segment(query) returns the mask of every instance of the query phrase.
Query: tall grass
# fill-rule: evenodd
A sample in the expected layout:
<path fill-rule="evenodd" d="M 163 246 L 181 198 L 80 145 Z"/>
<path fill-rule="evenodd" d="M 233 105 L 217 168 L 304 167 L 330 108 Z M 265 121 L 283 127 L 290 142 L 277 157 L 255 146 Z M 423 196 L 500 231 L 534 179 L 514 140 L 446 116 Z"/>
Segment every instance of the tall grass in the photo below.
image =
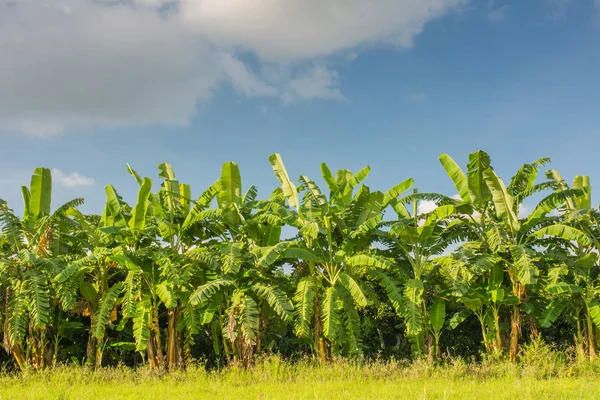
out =
<path fill-rule="evenodd" d="M 446 398 L 450 399 L 493 398 L 545 399 L 564 398 L 592 399 L 600 397 L 600 361 L 578 363 L 567 353 L 557 351 L 541 341 L 535 341 L 523 348 L 518 364 L 488 358 L 478 362 L 449 357 L 435 364 L 425 358 L 412 361 L 374 361 L 339 359 L 322 367 L 309 358 L 290 363 L 274 355 L 260 359 L 250 369 L 239 366 L 216 370 L 207 370 L 202 364 L 191 366 L 184 371 L 163 373 L 146 368 L 134 369 L 122 366 L 94 371 L 86 367 L 67 365 L 51 370 L 19 373 L 4 373 L 0 375 L 0 399 L 97 399 L 130 398 L 135 400 L 162 398 L 219 398 L 226 399 L 251 398 L 255 399 L 358 398 Z"/>

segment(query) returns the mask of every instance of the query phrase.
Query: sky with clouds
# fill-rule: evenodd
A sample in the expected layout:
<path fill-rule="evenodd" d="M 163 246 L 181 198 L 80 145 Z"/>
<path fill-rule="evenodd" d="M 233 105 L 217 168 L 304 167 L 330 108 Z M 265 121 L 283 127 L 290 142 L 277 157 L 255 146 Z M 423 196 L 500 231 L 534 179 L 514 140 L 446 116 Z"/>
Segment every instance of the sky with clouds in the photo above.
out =
<path fill-rule="evenodd" d="M 264 196 L 277 185 L 266 157 L 273 152 L 281 153 L 292 176 L 319 177 L 319 163 L 325 161 L 333 168 L 358 169 L 367 164 L 372 167 L 369 185 L 382 190 L 411 176 L 421 191 L 456 192 L 436 158 L 442 153 L 449 153 L 463 166 L 469 153 L 482 148 L 491 154 L 496 170 L 507 179 L 522 163 L 548 155 L 566 178 L 582 173 L 590 174 L 594 185 L 600 162 L 600 0 L 61 0 L 0 0 L 0 195 L 16 209 L 21 209 L 19 185 L 27 183 L 34 167 L 45 166 L 53 169 L 55 205 L 74 197 L 86 197 L 85 211 L 101 212 L 105 185 L 112 182 L 128 201 L 134 199 L 136 186 L 124 168 L 127 161 L 142 174 L 155 178 L 157 163 L 171 161 L 180 180 L 191 183 L 196 196 L 219 176 L 221 163 L 232 159 L 240 164 L 245 186 L 256 183 Z"/>

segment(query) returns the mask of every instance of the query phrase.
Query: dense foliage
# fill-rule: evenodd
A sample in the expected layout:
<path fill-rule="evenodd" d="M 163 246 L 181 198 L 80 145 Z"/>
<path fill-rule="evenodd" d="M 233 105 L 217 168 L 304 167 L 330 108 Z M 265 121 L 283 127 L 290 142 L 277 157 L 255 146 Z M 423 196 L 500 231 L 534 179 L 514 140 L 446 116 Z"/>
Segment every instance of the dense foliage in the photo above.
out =
<path fill-rule="evenodd" d="M 418 193 L 409 178 L 384 192 L 372 190 L 363 183 L 371 169 L 330 171 L 326 164 L 320 166 L 326 190 L 304 175 L 296 184 L 290 179 L 279 154 L 268 158 L 280 185 L 268 198 L 259 199 L 254 185 L 244 190 L 238 165 L 231 161 L 223 164 L 221 176 L 198 197 L 192 197 L 190 186 L 178 181 L 170 164 L 159 164 L 160 187 L 154 191 L 152 181 L 126 166 L 139 188 L 136 204 L 128 205 L 111 184 L 106 187 L 106 202 L 102 215 L 87 215 L 78 210 L 83 201 L 79 198 L 53 209 L 51 205 L 52 182 L 50 169 L 36 168 L 29 187 L 23 187 L 24 213 L 20 218 L 0 199 L 0 313 L 5 363 L 10 357 L 20 369 L 39 369 L 72 360 L 96 365 L 123 363 L 163 369 L 182 368 L 200 357 L 215 365 L 236 363 L 251 364 L 257 354 L 279 353 L 287 357 L 310 353 L 323 363 L 333 357 L 426 355 L 437 359 L 445 353 L 462 356 L 482 353 L 515 361 L 523 341 L 541 336 L 571 347 L 578 360 L 595 359 L 600 338 L 599 223 L 600 211 L 591 205 L 591 190 L 587 176 L 577 176 L 570 187 L 555 170 L 546 171 L 546 180 L 537 179 L 548 158 L 523 165 L 506 185 L 493 169 L 488 155 L 481 150 L 470 155 L 465 172 L 446 154 L 439 158 L 459 194 Z M 539 199 L 531 214 L 522 216 L 523 202 Z M 420 202 L 435 203 L 429 212 L 420 212 Z"/>

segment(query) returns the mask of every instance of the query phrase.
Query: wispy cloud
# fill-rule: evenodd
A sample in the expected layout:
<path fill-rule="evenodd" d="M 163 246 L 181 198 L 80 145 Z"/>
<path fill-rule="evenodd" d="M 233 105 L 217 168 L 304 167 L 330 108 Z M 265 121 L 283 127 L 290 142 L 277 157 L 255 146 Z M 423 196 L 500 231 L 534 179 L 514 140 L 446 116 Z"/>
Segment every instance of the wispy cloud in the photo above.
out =
<path fill-rule="evenodd" d="M 426 101 L 427 97 L 425 93 L 421 91 L 417 92 L 414 92 L 409 94 L 408 96 L 408 100 L 412 103 L 420 103 Z"/>
<path fill-rule="evenodd" d="M 54 182 L 61 186 L 66 187 L 87 186 L 92 185 L 96 182 L 93 178 L 87 177 L 79 173 L 75 172 L 71 172 L 65 173 L 59 169 L 55 168 L 52 171 L 52 177 Z"/>
<path fill-rule="evenodd" d="M 492 23 L 498 23 L 504 21 L 508 16 L 509 11 L 511 7 L 507 5 L 503 5 L 489 12 L 488 11 L 487 17 L 488 21 Z"/>
<path fill-rule="evenodd" d="M 304 75 L 291 80 L 285 87 L 282 94 L 282 99 L 286 104 L 301 99 L 313 99 L 346 100 L 339 87 L 339 81 L 337 73 L 322 66 L 316 66 L 310 71 Z"/>
<path fill-rule="evenodd" d="M 544 3 L 546 7 L 546 20 L 551 21 L 555 21 L 563 19 L 566 15 L 570 7 L 573 3 L 573 0 L 550 0 Z"/>

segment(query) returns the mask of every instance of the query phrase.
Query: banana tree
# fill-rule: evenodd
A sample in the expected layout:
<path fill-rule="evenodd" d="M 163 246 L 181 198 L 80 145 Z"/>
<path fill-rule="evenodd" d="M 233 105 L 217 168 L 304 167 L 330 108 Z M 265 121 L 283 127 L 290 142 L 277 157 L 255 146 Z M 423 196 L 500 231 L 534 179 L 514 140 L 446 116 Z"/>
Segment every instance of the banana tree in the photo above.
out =
<path fill-rule="evenodd" d="M 428 308 L 425 293 L 434 289 L 433 281 L 436 274 L 432 257 L 443 252 L 451 242 L 447 238 L 446 232 L 451 225 L 453 216 L 458 213 L 463 205 L 455 200 L 438 194 L 428 193 L 419 193 L 415 190 L 412 195 L 406 196 L 393 202 L 394 209 L 398 215 L 398 220 L 390 226 L 388 244 L 394 252 L 401 255 L 409 264 L 411 268 L 408 272 L 409 277 L 404 284 L 402 315 L 405 321 L 406 333 L 414 353 L 422 352 L 426 346 L 426 334 L 429 332 L 435 341 L 429 345 L 430 354 L 440 355 L 439 338 L 444 321 L 445 305 L 443 298 L 439 296 Z M 419 213 L 419 201 L 435 199 L 439 204 L 435 209 L 427 213 Z M 412 206 L 412 214 L 407 210 L 406 204 Z"/>
<path fill-rule="evenodd" d="M 523 201 L 540 188 L 547 188 L 548 182 L 536 186 L 535 181 L 538 167 L 547 162 L 543 159 L 531 164 L 525 164 L 513 178 L 509 187 L 505 188 L 500 178 L 490 169 L 483 173 L 492 193 L 497 218 L 501 221 L 495 223 L 489 234 L 491 242 L 495 242 L 495 251 L 503 253 L 514 295 L 521 301 L 513 306 L 513 312 L 511 316 L 511 328 L 509 354 L 512 361 L 516 360 L 520 330 L 520 303 L 527 301 L 527 287 L 535 285 L 538 281 L 539 269 L 536 261 L 545 256 L 538 249 L 548 238 L 559 239 L 587 244 L 590 240 L 580 231 L 568 225 L 561 224 L 547 215 L 562 205 L 572 196 L 582 194 L 582 189 L 568 189 L 557 191 L 542 199 L 531 213 L 525 218 L 517 219 L 518 211 Z"/>
<path fill-rule="evenodd" d="M 132 208 L 124 202 L 111 184 L 106 188 L 107 198 L 106 205 L 100 221 L 100 232 L 111 236 L 117 242 L 107 259 L 116 267 L 123 271 L 124 279 L 110 288 L 98 302 L 102 318 L 97 318 L 98 328 L 94 329 L 100 336 L 103 331 L 100 327 L 108 322 L 104 315 L 120 302 L 122 318 L 120 322 L 122 328 L 128 320 L 133 320 L 133 334 L 137 351 L 141 353 L 146 352 L 149 364 L 154 368 L 162 367 L 164 358 L 158 315 L 164 297 L 159 296 L 160 268 L 155 256 L 161 248 L 156 239 L 157 228 L 153 223 L 149 213 L 152 184 L 151 178 L 143 178 L 138 193 L 136 205 Z"/>
<path fill-rule="evenodd" d="M 503 339 L 500 318 L 501 309 L 515 304 L 519 301 L 511 292 L 511 287 L 506 285 L 502 261 L 498 255 L 481 253 L 481 243 L 473 242 L 467 242 L 449 255 L 438 257 L 434 261 L 440 268 L 440 273 L 447 283 L 451 296 L 456 299 L 458 303 L 466 307 L 458 312 L 451 318 L 450 328 L 454 329 L 467 318 L 471 315 L 476 315 L 481 328 L 483 345 L 488 353 L 498 355 L 502 354 L 503 346 Z"/>
<path fill-rule="evenodd" d="M 481 254 L 494 254 L 498 255 L 511 283 L 513 295 L 518 299 L 518 303 L 512 306 L 509 351 L 510 360 L 515 362 L 519 347 L 519 338 L 521 330 L 521 305 L 527 302 L 527 287 L 531 288 L 537 283 L 539 274 L 538 262 L 543 255 L 535 246 L 547 236 L 557 237 L 569 240 L 586 240 L 580 232 L 569 226 L 557 222 L 549 213 L 561 206 L 573 195 L 581 192 L 581 189 L 567 189 L 556 191 L 541 200 L 532 212 L 522 219 L 518 216 L 524 201 L 531 196 L 555 185 L 551 180 L 540 183 L 536 183 L 539 169 L 550 161 L 546 157 L 529 164 L 524 164 L 511 179 L 510 183 L 507 187 L 502 180 L 492 169 L 489 156 L 480 151 L 470 155 L 467 176 L 447 154 L 440 157 L 442 164 L 455 184 L 462 201 L 472 206 L 473 212 L 457 226 L 463 230 L 464 236 L 473 239 L 480 248 Z"/>
<path fill-rule="evenodd" d="M 53 284 L 52 278 L 59 271 L 66 256 L 76 257 L 81 255 L 80 239 L 72 232 L 77 229 L 76 224 L 66 216 L 66 211 L 81 204 L 82 199 L 75 199 L 51 211 L 52 180 L 50 170 L 46 168 L 36 168 L 32 177 L 30 187 L 22 187 L 24 206 L 23 218 L 18 218 L 8 207 L 5 201 L 0 200 L 0 222 L 2 229 L 3 254 L 0 260 L 0 288 L 4 298 L 2 313 L 4 318 L 4 338 L 5 350 L 13 356 L 21 370 L 30 367 L 37 369 L 51 365 L 54 359 L 52 346 L 51 333 L 56 333 L 57 312 L 61 305 L 72 303 L 73 300 L 61 286 Z"/>
<path fill-rule="evenodd" d="M 213 228 L 218 235 L 219 240 L 211 245 L 212 254 L 205 254 L 206 260 L 216 266 L 217 277 L 198 287 L 189 298 L 189 303 L 203 310 L 202 319 L 204 323 L 211 323 L 215 352 L 220 353 L 221 344 L 224 348 L 228 362 L 238 361 L 247 367 L 252 361 L 253 355 L 262 349 L 269 323 L 278 318 L 285 322 L 291 320 L 293 307 L 284 290 L 284 282 L 277 274 L 277 253 L 292 243 L 280 241 L 281 231 L 284 221 L 289 215 L 283 204 L 283 198 L 277 190 L 268 201 L 256 201 L 256 188 L 252 186 L 242 196 L 242 183 L 239 168 L 234 162 L 228 162 L 223 165 L 216 195 L 218 208 L 206 210 L 206 214 L 211 214 L 216 217 Z"/>
<path fill-rule="evenodd" d="M 124 272 L 110 257 L 114 249 L 118 248 L 119 243 L 114 236 L 103 232 L 98 228 L 107 227 L 106 222 L 101 223 L 100 217 L 96 215 L 88 216 L 76 209 L 71 209 L 66 212 L 79 224 L 80 229 L 84 234 L 84 241 L 87 255 L 66 261 L 64 266 L 54 278 L 54 282 L 62 287 L 74 301 L 63 306 L 66 311 L 79 314 L 90 319 L 86 352 L 87 359 L 98 369 L 102 366 L 102 354 L 107 342 L 105 337 L 107 325 L 112 324 L 117 318 L 117 303 L 122 290 Z M 116 192 L 110 186 L 107 190 L 109 200 Z"/>
<path fill-rule="evenodd" d="M 551 300 L 541 317 L 541 323 L 545 326 L 550 326 L 566 308 L 571 310 L 575 320 L 577 330 L 576 345 L 580 354 L 586 354 L 591 360 L 596 358 L 596 341 L 595 326 L 600 329 L 600 284 L 598 280 L 599 262 L 598 256 L 600 231 L 599 227 L 600 213 L 591 207 L 591 189 L 588 176 L 576 176 L 572 186 L 576 191 L 569 191 L 569 187 L 557 171 L 551 170 L 547 174 L 555 183 L 556 190 L 572 194 L 567 198 L 562 211 L 564 221 L 575 228 L 578 234 L 583 235 L 585 239 L 581 240 L 560 240 L 549 243 L 549 248 L 557 261 L 549 276 L 549 282 L 545 289 L 550 296 Z M 585 329 L 582 330 L 582 313 Z M 583 330 L 587 333 L 584 339 Z M 583 347 L 587 344 L 587 350 Z"/>
<path fill-rule="evenodd" d="M 160 275 L 157 281 L 156 291 L 167 311 L 166 351 L 165 368 L 170 369 L 183 366 L 184 358 L 189 361 L 195 334 L 199 333 L 198 315 L 187 302 L 192 290 L 207 281 L 205 265 L 201 261 L 209 242 L 217 235 L 212 229 L 210 212 L 206 212 L 219 190 L 220 181 L 212 185 L 195 201 L 192 198 L 190 185 L 178 181 L 171 165 L 163 162 L 158 167 L 162 184 L 158 192 L 149 195 L 149 211 L 153 222 L 156 226 L 159 240 L 165 245 L 155 251 L 153 258 L 160 267 Z M 141 186 L 145 181 L 128 165 L 128 170 Z"/>
<path fill-rule="evenodd" d="M 191 242 L 203 228 L 201 219 L 190 220 L 211 202 L 211 195 L 204 193 L 197 202 L 193 202 L 189 185 L 179 184 L 170 165 L 165 163 L 159 165 L 159 177 L 163 178 L 163 183 L 158 193 L 152 193 L 152 181 L 148 178 L 143 178 L 127 164 L 128 171 L 136 180 L 139 185 L 137 203 L 132 209 L 120 198 L 112 186 L 107 187 L 107 204 L 101 220 L 101 231 L 115 238 L 119 245 L 113 249 L 108 259 L 124 271 L 124 277 L 120 285 L 122 296 L 117 302 L 121 304 L 121 328 L 130 319 L 133 323 L 133 333 L 136 351 L 145 352 L 151 367 L 171 369 L 183 365 L 184 353 L 181 344 L 181 331 L 185 336 L 185 353 L 189 357 L 194 334 L 198 333 L 194 315 L 184 318 L 186 301 L 193 286 L 204 280 L 203 271 L 199 263 L 189 257 L 188 251 L 192 246 Z M 167 311 L 167 329 L 163 340 L 159 319 L 164 306 Z"/>
<path fill-rule="evenodd" d="M 383 212 L 390 203 L 412 185 L 412 179 L 408 179 L 384 193 L 377 191 L 373 192 L 361 182 L 369 175 L 370 168 L 366 167 L 354 174 L 347 170 L 337 171 L 335 178 L 325 163 L 321 164 L 322 175 L 329 189 L 329 197 L 325 196 L 315 182 L 301 175 L 299 188 L 292 183 L 279 154 L 273 154 L 269 159 L 284 195 L 297 217 L 292 223 L 299 231 L 298 239 L 302 245 L 298 248 L 286 249 L 280 256 L 294 262 L 297 284 L 295 296 L 296 334 L 303 339 L 313 337 L 313 348 L 322 363 L 328 360 L 332 353 L 356 355 L 361 351 L 359 310 L 372 302 L 371 281 L 378 282 L 385 290 L 395 308 L 399 310 L 402 297 L 397 281 L 391 273 L 393 265 L 390 259 L 383 257 L 373 245 L 383 236 L 382 225 Z M 298 191 L 304 194 L 301 202 Z"/>
<path fill-rule="evenodd" d="M 453 220 L 445 232 L 446 240 L 460 244 L 459 248 L 450 257 L 440 257 L 437 261 L 443 268 L 443 273 L 450 282 L 454 295 L 467 306 L 466 312 L 456 313 L 457 321 L 462 321 L 469 312 L 476 314 L 481 325 L 484 346 L 489 351 L 500 352 L 503 347 L 499 321 L 500 307 L 504 301 L 504 297 L 510 298 L 502 283 L 504 279 L 504 268 L 501 257 L 495 255 L 489 242 L 489 234 L 494 218 L 492 194 L 485 180 L 484 172 L 491 168 L 491 160 L 488 154 L 480 150 L 469 155 L 465 173 L 448 154 L 442 154 L 439 159 L 446 172 L 453 182 L 458 193 L 458 198 L 461 203 L 461 212 L 454 215 Z M 490 335 L 493 335 L 493 345 L 490 344 Z M 488 324 L 491 313 L 493 320 Z M 452 326 L 457 327 L 455 322 Z"/>

